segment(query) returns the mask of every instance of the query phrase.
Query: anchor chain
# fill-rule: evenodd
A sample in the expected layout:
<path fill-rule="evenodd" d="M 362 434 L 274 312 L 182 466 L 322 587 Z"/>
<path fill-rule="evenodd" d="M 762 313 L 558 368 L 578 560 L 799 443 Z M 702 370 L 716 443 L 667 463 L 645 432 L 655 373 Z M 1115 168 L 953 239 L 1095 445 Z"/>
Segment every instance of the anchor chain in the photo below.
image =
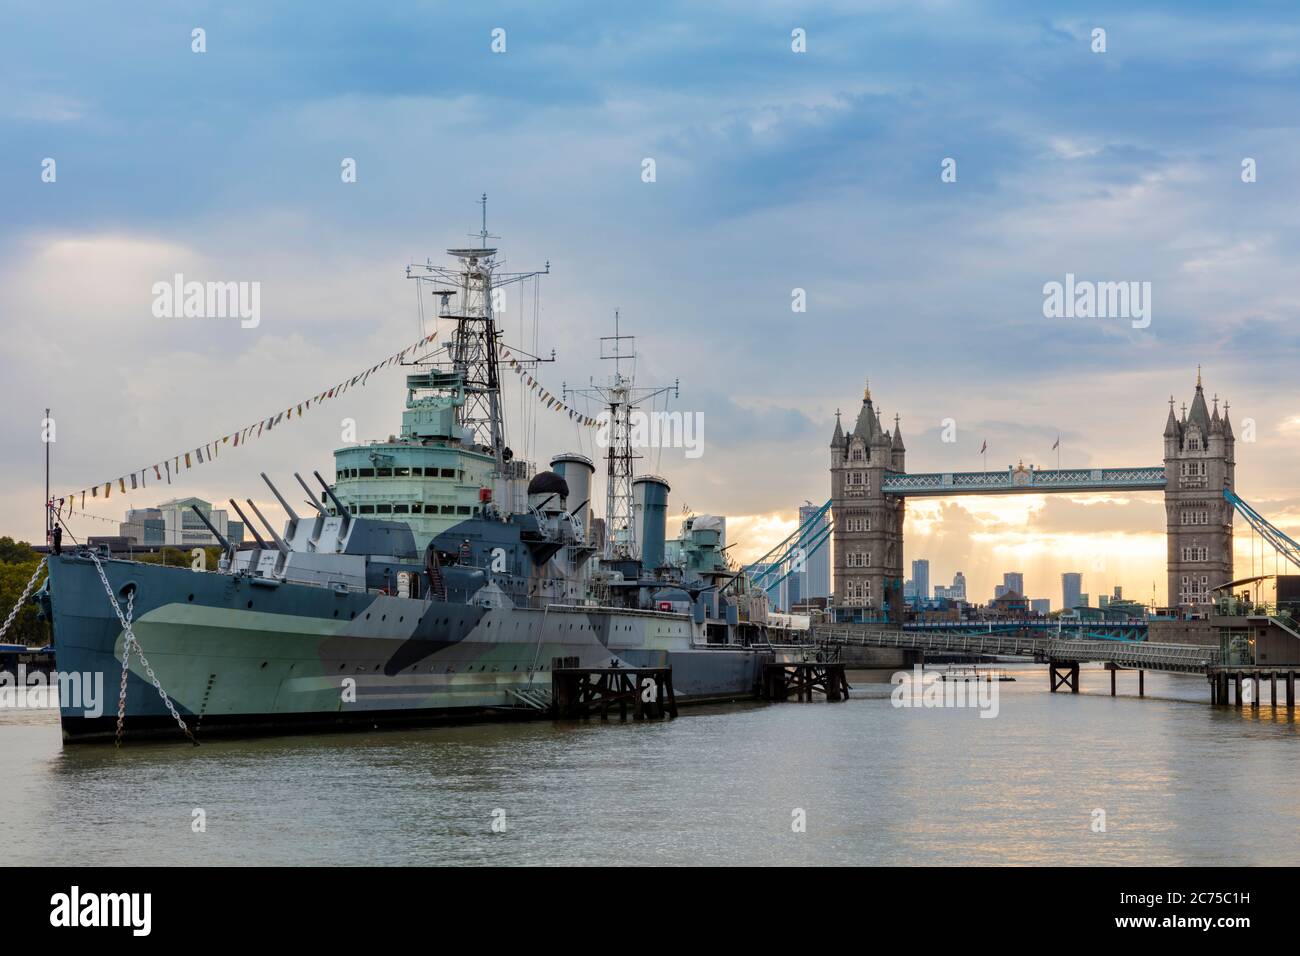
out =
<path fill-rule="evenodd" d="M 33 589 L 42 571 L 46 566 L 49 558 L 42 558 L 35 571 L 4 623 L 0 628 L 0 639 L 9 630 Z"/>
<path fill-rule="evenodd" d="M 163 688 L 133 632 L 133 607 L 135 588 L 131 589 L 127 596 L 127 608 L 124 614 L 109 582 L 101 562 L 95 552 L 87 552 L 97 570 L 116 615 L 121 623 L 124 635 L 115 745 L 120 747 L 124 731 L 126 690 L 129 658 L 133 649 L 166 707 L 182 731 L 194 745 L 198 747 L 198 742 Z"/>

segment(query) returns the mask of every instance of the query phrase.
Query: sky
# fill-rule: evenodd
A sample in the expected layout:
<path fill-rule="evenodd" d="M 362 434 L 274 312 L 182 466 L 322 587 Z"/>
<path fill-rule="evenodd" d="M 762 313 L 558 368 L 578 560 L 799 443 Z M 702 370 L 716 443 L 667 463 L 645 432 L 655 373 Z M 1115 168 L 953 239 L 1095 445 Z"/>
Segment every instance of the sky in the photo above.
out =
<path fill-rule="evenodd" d="M 640 384 L 681 384 L 668 408 L 702 416 L 704 453 L 652 452 L 644 465 L 672 482 L 671 509 L 725 514 L 740 558 L 754 558 L 795 527 L 797 505 L 829 497 L 829 441 L 837 408 L 854 415 L 867 379 L 887 422 L 900 415 L 909 471 L 1057 464 L 1078 467 L 1160 465 L 1167 401 L 1190 402 L 1199 364 L 1208 395 L 1232 403 L 1239 494 L 1283 527 L 1300 532 L 1300 496 L 1295 483 L 1300 284 L 1295 213 L 1300 196 L 1300 16 L 1289 3 L 1215 4 L 864 2 L 390 4 L 13 3 L 0 12 L 0 392 L 0 533 L 36 540 L 42 533 L 44 407 L 55 410 L 51 465 L 55 495 L 113 479 L 252 423 L 362 371 L 425 334 L 406 267 L 472 241 L 486 192 L 489 228 L 510 269 L 541 268 L 539 345 L 557 356 L 536 373 L 550 392 L 604 378 L 598 339 L 614 328 L 636 336 Z M 1165 600 L 1163 506 L 1158 494 L 1101 498 L 971 498 L 910 504 L 904 559 L 929 558 L 934 584 L 963 569 L 973 597 L 989 596 L 1005 571 L 1023 571 L 1030 596 L 1060 601 L 1060 572 L 1082 571 L 1085 590 Z M 70 525 L 76 535 L 113 533 L 123 511 L 167 496 L 252 497 L 277 515 L 257 472 L 329 471 L 347 417 L 363 441 L 399 430 L 402 373 L 388 370 L 275 434 L 186 473 L 171 486 L 101 502 Z M 152 286 L 180 273 L 193 280 L 260 283 L 260 320 L 155 317 Z M 1150 320 L 1045 317 L 1043 285 L 1066 278 L 1151 283 Z M 592 435 L 548 415 L 524 435 L 525 394 L 508 392 L 511 442 L 532 461 L 592 445 Z M 531 288 L 506 300 L 506 342 L 529 345 L 533 297 Z M 1250 530 L 1237 521 L 1238 573 L 1251 569 Z M 944 419 L 955 422 L 957 441 L 941 441 Z M 343 182 L 343 160 L 355 160 L 356 182 Z"/>

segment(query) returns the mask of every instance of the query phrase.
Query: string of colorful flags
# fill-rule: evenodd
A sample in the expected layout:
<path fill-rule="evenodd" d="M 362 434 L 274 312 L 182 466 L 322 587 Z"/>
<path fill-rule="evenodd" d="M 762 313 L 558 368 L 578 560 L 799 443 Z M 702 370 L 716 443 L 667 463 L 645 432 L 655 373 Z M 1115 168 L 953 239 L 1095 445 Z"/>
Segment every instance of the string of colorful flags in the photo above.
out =
<path fill-rule="evenodd" d="M 330 388 L 243 428 L 221 436 L 198 447 L 169 457 L 123 476 L 91 486 L 63 497 L 51 500 L 50 505 L 60 516 L 72 514 L 74 510 L 85 512 L 88 493 L 91 500 L 108 500 L 116 487 L 120 495 L 146 486 L 151 471 L 155 482 L 171 484 L 174 477 L 179 477 L 181 471 L 215 460 L 223 448 L 237 448 L 259 438 L 282 424 L 293 420 L 295 412 L 300 419 L 313 407 L 340 396 L 350 388 L 365 385 L 370 375 L 401 362 L 408 354 L 429 344 L 437 335 L 436 330 L 412 345 Z"/>
<path fill-rule="evenodd" d="M 523 386 L 534 392 L 538 399 L 548 410 L 553 409 L 562 413 L 566 413 L 571 420 L 588 427 L 596 428 L 600 426 L 601 422 L 570 407 L 543 387 L 527 370 L 525 364 L 514 358 L 508 348 L 499 344 L 500 355 L 520 378 Z"/>

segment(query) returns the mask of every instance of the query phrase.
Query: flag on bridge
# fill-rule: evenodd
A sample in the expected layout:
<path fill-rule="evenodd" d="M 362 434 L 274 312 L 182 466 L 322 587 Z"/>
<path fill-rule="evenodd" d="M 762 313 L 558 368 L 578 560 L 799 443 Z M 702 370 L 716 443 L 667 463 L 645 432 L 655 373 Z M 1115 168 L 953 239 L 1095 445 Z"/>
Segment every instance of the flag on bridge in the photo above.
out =
<path fill-rule="evenodd" d="M 987 448 L 987 441 L 985 440 L 982 445 L 981 451 L 980 454 L 984 454 L 986 452 Z"/>
<path fill-rule="evenodd" d="M 1060 442 L 1058 434 L 1056 441 L 1052 447 L 1052 450 L 1056 450 L 1059 449 L 1059 444 Z"/>

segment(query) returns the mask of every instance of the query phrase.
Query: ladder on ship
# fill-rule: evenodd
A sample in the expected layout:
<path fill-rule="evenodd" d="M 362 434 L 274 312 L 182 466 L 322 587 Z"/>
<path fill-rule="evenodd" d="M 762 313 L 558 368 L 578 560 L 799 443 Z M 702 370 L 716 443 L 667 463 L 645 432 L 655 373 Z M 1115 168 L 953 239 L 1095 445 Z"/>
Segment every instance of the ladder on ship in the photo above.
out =
<path fill-rule="evenodd" d="M 550 688 L 535 686 L 518 689 L 512 688 L 508 689 L 508 693 L 518 701 L 518 705 L 533 710 L 545 712 L 551 709 L 553 698 Z"/>
<path fill-rule="evenodd" d="M 432 598 L 445 602 L 447 598 L 446 587 L 437 550 L 431 541 L 428 547 L 426 559 L 426 574 L 429 586 L 429 593 Z"/>

